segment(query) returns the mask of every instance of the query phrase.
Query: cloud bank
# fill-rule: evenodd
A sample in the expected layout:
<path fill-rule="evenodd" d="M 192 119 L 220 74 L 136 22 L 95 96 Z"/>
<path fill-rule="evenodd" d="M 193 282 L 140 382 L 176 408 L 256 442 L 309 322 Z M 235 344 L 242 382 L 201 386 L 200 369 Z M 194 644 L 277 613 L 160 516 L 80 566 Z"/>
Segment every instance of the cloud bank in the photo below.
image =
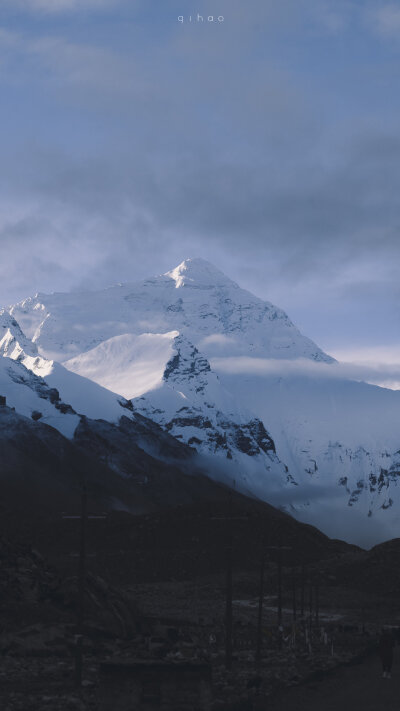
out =
<path fill-rule="evenodd" d="M 368 362 L 338 362 L 329 364 L 317 362 L 304 358 L 289 360 L 254 358 L 243 356 L 237 357 L 215 357 L 211 359 L 211 366 L 217 372 L 228 374 L 244 374 L 256 376 L 287 376 L 291 377 L 302 376 L 317 378 L 347 379 L 361 381 L 396 390 L 400 388 L 400 358 L 396 363 Z"/>
<path fill-rule="evenodd" d="M 97 11 L 114 8 L 121 4 L 122 0 L 2 0 L 3 5 L 31 12 L 41 12 L 54 14 L 68 12 L 76 12 L 74 11 L 84 12 L 88 10 Z"/>
<path fill-rule="evenodd" d="M 175 1 L 160 2 L 156 14 L 151 3 L 104 0 L 15 0 L 0 3 L 0 82 L 4 141 L 0 147 L 2 174 L 0 178 L 0 304 L 10 303 L 38 291 L 94 288 L 164 272 L 194 254 L 210 260 L 246 288 L 284 308 L 299 327 L 327 351 L 351 343 L 360 345 L 397 342 L 400 323 L 398 265 L 400 258 L 400 129 L 396 118 L 400 109 L 399 58 L 394 37 L 399 9 L 392 3 L 357 3 L 350 0 L 252 0 L 246 5 L 240 0 L 218 0 L 218 11 L 227 16 L 223 26 L 209 27 L 178 23 Z M 215 0 L 199 0 L 198 12 L 215 14 Z"/>

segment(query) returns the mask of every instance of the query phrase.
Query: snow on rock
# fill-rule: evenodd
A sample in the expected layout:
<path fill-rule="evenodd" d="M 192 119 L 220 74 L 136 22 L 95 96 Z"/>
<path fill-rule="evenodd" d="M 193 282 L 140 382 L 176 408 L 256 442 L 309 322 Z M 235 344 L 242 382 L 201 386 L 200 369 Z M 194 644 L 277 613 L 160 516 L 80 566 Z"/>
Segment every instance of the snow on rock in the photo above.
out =
<path fill-rule="evenodd" d="M 120 417 L 126 413 L 124 398 L 88 379 L 69 371 L 60 364 L 54 361 L 46 361 L 44 367 L 46 372 L 45 379 L 48 384 L 58 389 L 62 397 L 66 399 L 79 414 L 94 419 L 104 419 L 108 421 L 117 423 Z M 40 373 L 43 360 L 33 363 L 28 359 L 24 363 L 36 373 Z"/>
<path fill-rule="evenodd" d="M 291 512 L 302 520 L 312 523 L 334 537 L 343 537 L 364 546 L 388 537 L 400 535 L 400 522 L 398 512 L 400 504 L 400 458 L 398 453 L 400 442 L 400 392 L 364 383 L 325 376 L 278 376 L 256 375 L 249 372 L 240 376 L 228 373 L 214 364 L 221 382 L 243 404 L 251 407 L 254 412 L 268 427 L 269 432 L 275 443 L 277 452 L 299 485 L 295 501 L 288 502 Z M 274 503 L 283 501 L 277 492 Z"/>
<path fill-rule="evenodd" d="M 95 292 L 44 295 L 38 294 L 10 308 L 10 312 L 16 319 L 26 335 L 34 341 L 43 356 L 63 362 L 92 349 L 108 339 L 127 334 L 165 334 L 174 330 L 183 334 L 209 357 L 215 354 L 240 355 L 250 353 L 264 357 L 287 358 L 307 357 L 317 361 L 330 362 L 334 361 L 309 339 L 302 335 L 283 311 L 244 290 L 203 259 L 188 259 L 172 271 L 136 284 L 124 284 Z"/>
<path fill-rule="evenodd" d="M 16 320 L 9 313 L 2 311 L 0 315 L 0 355 L 4 356 L 3 373 L 7 373 L 15 384 L 18 372 L 18 382 L 25 382 L 34 391 L 43 393 L 46 389 L 56 391 L 65 408 L 65 402 L 78 414 L 95 419 L 103 418 L 111 422 L 118 422 L 119 418 L 126 412 L 124 399 L 88 379 L 69 371 L 58 363 L 38 355 L 36 345 L 25 336 Z M 0 388 L 0 394 L 9 395 L 10 403 L 19 413 L 31 416 L 32 395 L 13 387 L 10 394 L 10 382 L 3 378 L 3 392 Z M 44 416 L 54 418 L 50 423 L 66 436 L 72 436 L 78 421 L 77 417 L 64 422 L 60 409 L 54 414 L 53 409 L 47 410 L 47 415 L 38 406 L 37 410 Z M 15 367 L 7 362 L 16 361 Z M 75 422 L 74 428 L 71 422 Z"/>
<path fill-rule="evenodd" d="M 177 330 L 162 334 L 144 333 L 139 335 L 125 334 L 107 339 L 94 348 L 63 363 L 68 370 L 86 377 L 103 386 L 129 399 L 136 397 L 160 385 L 162 381 L 165 365 L 171 357 L 173 340 L 178 334 Z"/>
<path fill-rule="evenodd" d="M 72 437 L 80 419 L 71 406 L 63 402 L 58 391 L 50 386 L 41 378 L 31 372 L 21 363 L 6 357 L 0 359 L 0 394 L 6 397 L 7 405 L 14 408 L 20 414 L 52 426 L 68 438 Z"/>
<path fill-rule="evenodd" d="M 37 346 L 25 336 L 16 320 L 4 309 L 0 309 L 0 355 L 13 358 L 15 360 L 19 358 L 22 353 L 35 356 L 37 355 Z"/>
<path fill-rule="evenodd" d="M 114 418 L 118 411 L 118 397 L 112 393 L 132 399 L 138 411 L 162 425 L 164 429 L 209 457 L 209 469 L 215 476 L 236 481 L 239 487 L 283 507 L 301 519 L 312 522 L 330 534 L 360 543 L 366 531 L 372 542 L 400 534 L 398 511 L 400 504 L 400 393 L 336 377 L 329 371 L 334 360 L 309 339 L 302 335 L 282 310 L 244 290 L 215 267 L 202 259 L 188 259 L 167 273 L 133 284 L 123 284 L 96 292 L 39 294 L 9 308 L 9 314 L 3 313 L 0 332 L 2 351 L 43 375 L 78 412 L 89 406 L 92 417 Z M 19 323 L 28 340 L 19 353 L 15 322 Z M 84 379 L 69 382 L 67 372 L 71 378 L 89 378 L 93 387 L 107 389 L 89 394 Z M 299 374 L 294 373 L 297 361 L 310 365 Z M 243 371 L 225 366 L 234 361 L 243 364 Z M 273 364 L 273 370 L 259 368 L 260 363 Z M 103 393 L 112 391 L 109 403 Z"/>
<path fill-rule="evenodd" d="M 185 337 L 178 335 L 174 340 L 172 356 L 166 365 L 162 381 L 158 387 L 132 401 L 135 410 L 155 421 L 176 438 L 194 447 L 201 453 L 207 455 L 211 454 L 219 456 L 216 471 L 211 468 L 211 475 L 231 482 L 235 480 L 237 488 L 246 493 L 264 493 L 278 484 L 295 483 L 287 475 L 286 469 L 276 455 L 274 443 L 261 421 L 231 395 L 221 384 L 218 377 L 211 369 L 208 360 Z M 240 468 L 240 477 L 234 473 Z"/>

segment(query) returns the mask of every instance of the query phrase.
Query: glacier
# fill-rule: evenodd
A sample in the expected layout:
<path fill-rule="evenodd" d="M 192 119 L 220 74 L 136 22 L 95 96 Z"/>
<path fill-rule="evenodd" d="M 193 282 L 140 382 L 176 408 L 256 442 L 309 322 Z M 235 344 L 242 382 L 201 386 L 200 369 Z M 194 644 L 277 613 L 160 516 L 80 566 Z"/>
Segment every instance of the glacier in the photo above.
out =
<path fill-rule="evenodd" d="M 275 504 L 303 521 L 311 522 L 330 535 L 365 545 L 400 535 L 399 503 L 400 451 L 400 392 L 337 376 L 336 361 L 300 332 L 283 310 L 243 289 L 214 266 L 202 259 L 188 259 L 167 273 L 133 284 L 122 284 L 95 292 L 38 294 L 5 309 L 3 319 L 11 319 L 16 325 L 6 328 L 0 346 L 7 360 L 14 360 L 60 391 L 60 396 L 78 412 L 90 409 L 90 416 L 116 421 L 120 415 L 120 398 L 131 400 L 133 410 L 153 420 L 177 439 L 196 449 L 211 477 L 222 480 L 242 491 Z M 295 370 L 299 362 L 309 367 Z"/>

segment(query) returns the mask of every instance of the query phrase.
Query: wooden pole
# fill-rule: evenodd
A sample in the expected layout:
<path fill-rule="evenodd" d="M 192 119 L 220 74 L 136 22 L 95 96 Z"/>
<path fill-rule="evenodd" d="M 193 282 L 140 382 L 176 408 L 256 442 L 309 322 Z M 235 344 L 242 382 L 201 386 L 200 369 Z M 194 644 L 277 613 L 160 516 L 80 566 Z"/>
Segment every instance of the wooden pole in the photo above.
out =
<path fill-rule="evenodd" d="M 226 632 L 225 661 L 225 666 L 229 671 L 232 667 L 232 629 L 233 625 L 232 602 L 232 552 L 233 542 L 232 519 L 232 495 L 229 491 L 228 523 L 229 531 L 228 535 L 227 556 L 226 583 L 226 610 L 225 614 Z"/>
<path fill-rule="evenodd" d="M 262 646 L 262 633 L 263 611 L 264 585 L 265 561 L 264 536 L 262 542 L 262 547 L 260 565 L 259 595 L 258 615 L 257 628 L 257 636 L 256 657 L 256 661 L 258 665 L 261 662 Z"/>
<path fill-rule="evenodd" d="M 300 599 L 301 613 L 301 617 L 304 618 L 305 596 L 305 568 L 304 563 L 302 563 L 301 570 L 301 595 Z"/>
<path fill-rule="evenodd" d="M 293 570 L 292 577 L 292 588 L 293 608 L 293 622 L 296 622 L 297 615 L 297 611 L 296 588 L 296 579 L 294 571 Z"/>
<path fill-rule="evenodd" d="M 213 520 L 228 521 L 227 559 L 226 572 L 226 592 L 225 615 L 225 667 L 230 670 L 232 666 L 232 651 L 233 647 L 232 642 L 233 623 L 232 602 L 232 591 L 233 585 L 232 581 L 233 575 L 232 568 L 233 546 L 233 520 L 247 520 L 246 516 L 238 516 L 234 519 L 232 515 L 232 491 L 229 491 L 228 506 L 228 516 L 221 516 L 213 517 Z"/>
<path fill-rule="evenodd" d="M 282 550 L 279 546 L 278 553 L 278 627 L 281 627 L 282 623 Z"/>
<path fill-rule="evenodd" d="M 87 512 L 87 492 L 85 484 L 82 489 L 81 506 L 80 529 L 79 567 L 78 572 L 78 594 L 77 617 L 76 655 L 75 673 L 76 685 L 80 687 L 82 683 L 83 653 L 83 636 L 84 614 L 85 588 L 86 566 L 86 534 Z"/>

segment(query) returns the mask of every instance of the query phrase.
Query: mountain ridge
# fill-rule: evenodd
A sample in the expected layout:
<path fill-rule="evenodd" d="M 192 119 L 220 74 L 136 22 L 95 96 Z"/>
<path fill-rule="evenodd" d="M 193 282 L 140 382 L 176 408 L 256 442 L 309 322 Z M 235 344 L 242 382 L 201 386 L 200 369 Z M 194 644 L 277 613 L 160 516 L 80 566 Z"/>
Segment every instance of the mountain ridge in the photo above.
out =
<path fill-rule="evenodd" d="M 400 527 L 396 510 L 400 497 L 398 469 L 400 438 L 396 423 L 400 420 L 400 393 L 329 375 L 329 366 L 336 361 L 300 332 L 282 310 L 252 295 L 204 260 L 186 260 L 169 272 L 140 282 L 82 294 L 40 295 L 10 307 L 10 312 L 46 363 L 59 360 L 51 374 L 55 387 L 65 368 L 130 402 L 133 409 L 150 418 L 177 439 L 196 448 L 212 475 L 249 494 L 272 502 L 300 518 L 320 527 L 334 537 L 343 537 L 364 544 L 363 535 L 381 541 L 393 529 L 398 535 Z M 301 360 L 325 366 L 317 373 L 294 374 L 285 372 L 284 364 Z M 238 374 L 223 365 L 241 357 L 246 367 Z M 254 366 L 261 362 L 274 362 L 274 374 L 263 373 Z M 23 362 L 35 370 L 34 358 Z"/>
<path fill-rule="evenodd" d="M 172 273 L 189 274 L 188 265 L 208 263 L 203 260 L 186 260 L 173 270 L 136 284 L 128 283 L 93 292 L 45 295 L 41 294 L 24 300 L 9 309 L 26 335 L 34 341 L 42 355 L 62 362 L 80 353 L 85 352 L 114 336 L 130 333 L 140 334 L 146 332 L 159 333 L 176 330 L 184 333 L 196 345 L 201 337 L 214 336 L 225 336 L 237 353 L 241 352 L 241 340 L 245 335 L 248 347 L 255 354 L 270 350 L 269 357 L 298 357 L 302 355 L 318 361 L 330 362 L 334 360 L 298 331 L 284 311 L 244 290 L 227 277 L 221 285 L 195 283 L 193 276 L 182 282 L 178 288 Z M 75 321 L 77 308 L 81 311 L 80 317 L 86 316 L 86 320 L 78 325 Z M 210 355 L 209 346 L 205 355 Z"/>

